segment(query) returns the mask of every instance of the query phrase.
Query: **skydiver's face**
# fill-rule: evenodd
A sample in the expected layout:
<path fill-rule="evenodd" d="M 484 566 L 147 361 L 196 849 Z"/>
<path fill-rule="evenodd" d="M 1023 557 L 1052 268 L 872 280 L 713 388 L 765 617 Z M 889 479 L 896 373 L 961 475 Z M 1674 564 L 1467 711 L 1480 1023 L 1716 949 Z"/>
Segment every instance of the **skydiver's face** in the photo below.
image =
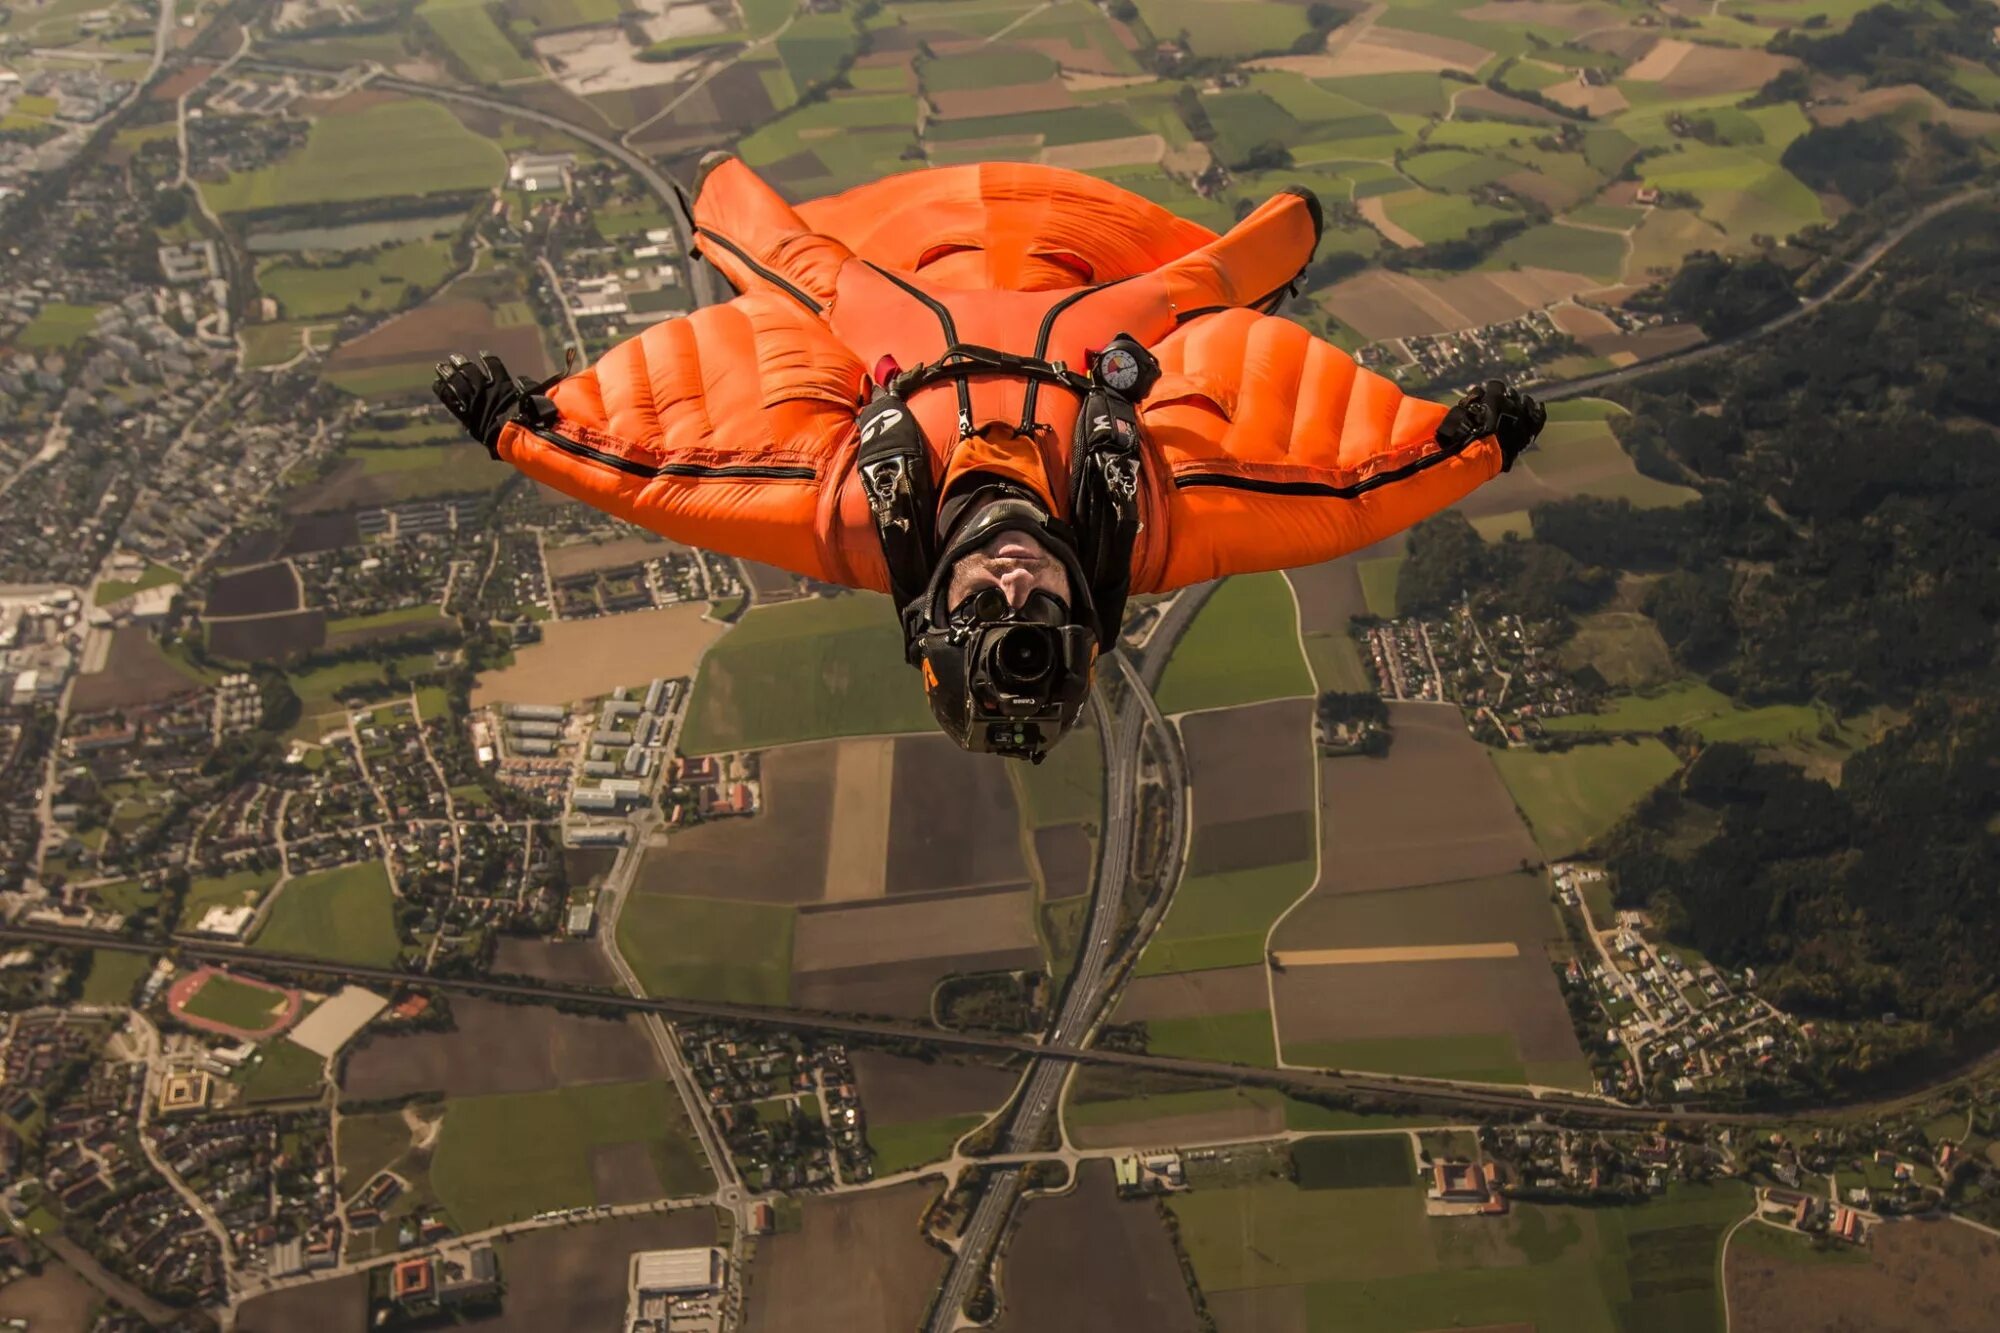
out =
<path fill-rule="evenodd" d="M 1032 533 L 1008 530 L 999 532 L 980 547 L 961 558 L 952 569 L 944 605 L 957 609 L 967 598 L 987 587 L 997 587 L 1005 594 L 1009 606 L 1017 611 L 1024 607 L 1030 594 L 1040 589 L 1067 604 L 1072 604 L 1070 581 L 1063 563 Z"/>

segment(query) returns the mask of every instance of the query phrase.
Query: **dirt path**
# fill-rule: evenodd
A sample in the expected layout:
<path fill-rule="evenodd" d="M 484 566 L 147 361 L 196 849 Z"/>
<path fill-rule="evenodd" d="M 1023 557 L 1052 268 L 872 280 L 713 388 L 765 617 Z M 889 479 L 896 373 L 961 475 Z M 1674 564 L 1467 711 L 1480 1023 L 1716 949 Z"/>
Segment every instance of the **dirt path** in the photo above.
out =
<path fill-rule="evenodd" d="M 1417 237 L 1388 218 L 1382 196 L 1374 196 L 1359 202 L 1358 210 L 1364 218 L 1390 242 L 1404 249 L 1419 248 L 1424 243 Z"/>

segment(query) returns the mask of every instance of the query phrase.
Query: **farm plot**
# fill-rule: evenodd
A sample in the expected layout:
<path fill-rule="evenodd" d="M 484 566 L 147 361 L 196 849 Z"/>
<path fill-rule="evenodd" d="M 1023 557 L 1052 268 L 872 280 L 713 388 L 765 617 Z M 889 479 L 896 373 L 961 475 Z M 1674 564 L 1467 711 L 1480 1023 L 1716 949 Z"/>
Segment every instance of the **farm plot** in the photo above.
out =
<path fill-rule="evenodd" d="M 543 1091 L 551 1088 L 644 1080 L 661 1074 L 656 1053 L 635 1019 L 602 1019 L 463 997 L 453 1002 L 454 1031 L 389 1036 L 377 1035 L 357 1046 L 347 1058 L 342 1095 L 353 1102 L 387 1101 L 426 1092 L 440 1092 L 452 1097 Z"/>
<path fill-rule="evenodd" d="M 324 115 L 314 121 L 302 148 L 270 166 L 232 175 L 223 181 L 199 186 L 211 208 L 220 213 L 353 202 L 362 200 L 484 190 L 501 181 L 506 161 L 498 146 L 475 136 L 444 108 L 416 99 L 400 99 L 345 113 Z M 383 153 L 384 144 L 397 145 L 394 153 Z"/>
<path fill-rule="evenodd" d="M 794 741 L 879 733 L 931 731 L 933 724 L 915 673 L 891 668 L 900 661 L 901 637 L 889 600 L 876 594 L 853 594 L 753 609 L 706 654 L 695 682 L 682 747 L 687 754 L 770 746 Z"/>
<path fill-rule="evenodd" d="M 301 595 L 298 576 L 290 563 L 274 563 L 229 573 L 218 578 L 207 599 L 206 612 L 211 617 L 252 616 L 294 611 L 300 608 Z"/>
<path fill-rule="evenodd" d="M 1726 1263 L 1732 1327 L 1745 1333 L 1778 1333 L 1782 1330 L 1897 1327 L 1908 1321 L 1939 1333 L 1977 1333 L 1990 1325 L 1991 1312 L 2000 1300 L 2000 1240 L 1950 1220 L 1896 1222 L 1873 1229 L 1866 1251 L 1822 1254 L 1798 1237 L 1757 1227 L 1746 1228 L 1731 1241 Z"/>
<path fill-rule="evenodd" d="M 542 337 L 525 308 L 509 300 L 475 299 L 460 282 L 433 301 L 392 319 L 359 338 L 341 345 L 326 359 L 324 375 L 332 384 L 363 398 L 413 397 L 427 390 L 436 363 L 452 354 L 454 349 L 472 346 L 495 352 L 514 372 L 534 378 L 546 374 L 549 358 Z"/>
<path fill-rule="evenodd" d="M 1271 922 L 1310 888 L 1315 880 L 1312 861 L 1300 861 L 1217 875 L 1184 879 L 1159 929 L 1141 957 L 1137 971 L 1140 976 L 1252 965 L 1262 961 L 1265 938 Z"/>
<path fill-rule="evenodd" d="M 698 1207 L 671 1212 L 596 1221 L 585 1225 L 535 1228 L 496 1241 L 498 1261 L 508 1284 L 502 1313 L 479 1321 L 480 1333 L 544 1333 L 552 1329 L 607 1329 L 621 1327 L 627 1308 L 630 1255 L 636 1251 L 708 1246 L 719 1239 L 714 1210 Z"/>
<path fill-rule="evenodd" d="M 619 946 L 648 995 L 732 1000 L 749 1003 L 782 1004 L 788 1001 L 795 910 L 788 906 L 710 898 L 644 893 L 629 896 L 617 925 Z"/>
<path fill-rule="evenodd" d="M 966 753 L 944 736 L 934 734 L 896 739 L 888 825 L 888 853 L 885 886 L 890 895 L 1019 883 L 1027 878 L 1018 831 L 1019 814 L 1007 772 L 987 756 Z"/>
<path fill-rule="evenodd" d="M 1479 272 L 1427 278 L 1375 269 L 1333 285 L 1319 299 L 1326 310 L 1370 340 L 1431 334 L 1504 321 L 1599 285 L 1596 280 L 1582 273 L 1528 267 L 1504 272 Z"/>
<path fill-rule="evenodd" d="M 142 626 L 126 626 L 111 630 L 111 640 L 102 671 L 78 674 L 73 683 L 70 707 L 75 712 L 131 707 L 160 702 L 199 689 L 206 683 L 193 667 L 163 652 L 154 637 Z"/>
<path fill-rule="evenodd" d="M 801 1230 L 760 1239 L 750 1280 L 745 1325 L 746 1333 L 783 1333 L 802 1328 L 882 1329 L 912 1327 L 919 1322 L 945 1270 L 946 1256 L 923 1243 L 916 1223 L 934 1192 L 929 1185 L 913 1184 L 874 1192 L 806 1198 L 801 1209 Z M 856 1264 L 856 1255 L 867 1255 L 867 1263 Z"/>
<path fill-rule="evenodd" d="M 928 1018 L 932 989 L 945 975 L 1041 966 L 1042 954 L 1032 926 L 1033 892 L 1025 885 L 864 904 L 827 905 L 799 910 L 791 986 L 794 1003 L 805 1007 Z"/>
<path fill-rule="evenodd" d="M 1059 825 L 1034 832 L 1034 850 L 1045 898 L 1050 900 L 1077 896 L 1089 890 L 1094 863 L 1094 848 L 1089 834 L 1079 825 Z"/>
<path fill-rule="evenodd" d="M 637 1144 L 654 1179 L 644 1181 L 646 1198 L 687 1194 L 709 1187 L 710 1178 L 673 1086 L 664 1082 L 633 1082 L 450 1099 L 430 1172 L 436 1195 L 461 1231 L 479 1230 L 546 1210 L 603 1203 L 591 1157 L 599 1150 Z M 630 1190 L 630 1182 L 619 1182 L 620 1193 Z"/>
<path fill-rule="evenodd" d="M 1522 460 L 1538 480 L 1561 494 L 1626 499 L 1641 507 L 1673 507 L 1700 498 L 1693 489 L 1641 476 L 1606 421 L 1552 421 Z"/>
<path fill-rule="evenodd" d="M 420 239 L 313 264 L 290 259 L 265 262 L 256 273 L 257 286 L 279 303 L 283 319 L 299 320 L 355 313 L 377 313 L 395 310 L 411 302 L 413 294 L 426 293 L 443 283 L 452 270 L 453 256 L 443 241 Z"/>
<path fill-rule="evenodd" d="M 1361 894 L 1315 895 L 1282 922 L 1273 943 L 1279 965 L 1273 976 L 1283 1053 L 1293 1063 L 1442 1076 L 1574 1085 L 1587 1073 L 1545 946 L 1556 930 L 1540 877 L 1519 874 L 1483 880 Z"/>
<path fill-rule="evenodd" d="M 1394 738 L 1389 755 L 1380 761 L 1321 760 L 1322 838 L 1320 893 L 1348 893 L 1451 881 L 1503 873 L 1536 856 L 1535 844 L 1523 826 L 1506 789 L 1485 765 L 1485 749 L 1467 735 L 1455 709 L 1412 703 L 1390 703 L 1389 709 Z"/>
<path fill-rule="evenodd" d="M 242 1305 L 236 1326 L 240 1333 L 348 1333 L 366 1325 L 369 1307 L 368 1278 L 363 1272 L 344 1277 L 295 1287 L 253 1298 Z"/>
<path fill-rule="evenodd" d="M 1019 1072 L 988 1065 L 952 1062 L 948 1060 L 926 1061 L 870 1050 L 854 1050 L 853 1057 L 856 1085 L 869 1124 L 894 1125 L 997 1111 L 1013 1093 Z"/>
<path fill-rule="evenodd" d="M 486 494 L 503 486 L 510 477 L 506 469 L 467 469 L 462 449 L 455 443 L 432 445 L 408 445 L 385 448 L 361 447 L 341 450 L 327 475 L 293 496 L 287 503 L 292 512 L 307 513 L 374 507 L 445 496 Z"/>
<path fill-rule="evenodd" d="M 1679 768 L 1678 758 L 1657 740 L 1649 738 L 1638 742 L 1580 746 L 1564 752 L 1537 753 L 1526 749 L 1491 753 L 1492 763 L 1532 829 L 1535 843 L 1548 857 L 1566 856 L 1583 849 L 1617 823 L 1637 802 Z"/>
<path fill-rule="evenodd" d="M 279 662 L 308 655 L 326 642 L 326 617 L 322 610 L 313 609 L 289 613 L 210 622 L 204 624 L 208 652 L 215 657 L 241 662 Z"/>
<path fill-rule="evenodd" d="M 1195 878 L 1310 858 L 1313 852 L 1311 704 L 1304 700 L 1284 700 L 1187 716 L 1180 721 L 1192 794 L 1192 829 L 1186 871 Z"/>
<path fill-rule="evenodd" d="M 820 742 L 769 750 L 762 759 L 763 810 L 753 819 L 717 820 L 673 834 L 666 847 L 648 850 L 641 863 L 637 885 L 642 894 L 728 894 L 733 899 L 778 903 L 819 902 L 827 889 L 830 831 L 839 797 L 836 792 L 837 761 L 846 742 Z"/>
<path fill-rule="evenodd" d="M 1717 145 L 1699 146 L 1649 159 L 1638 168 L 1646 183 L 1665 192 L 1684 192 L 1699 199 L 1699 214 L 1739 241 L 1759 233 L 1782 237 L 1827 218 L 1818 196 L 1789 172 L 1749 150 Z"/>
<path fill-rule="evenodd" d="M 1093 1161 L 1080 1164 L 1075 1189 L 1061 1197 L 1035 1200 L 1026 1207 L 1008 1251 L 1008 1303 L 999 1329 L 1019 1333 L 1055 1333 L 1059 1330 L 1131 1328 L 1156 1333 L 1193 1333 L 1199 1326 L 1169 1238 L 1150 1201 L 1121 1201 L 1116 1195 L 1109 1162 Z"/>
<path fill-rule="evenodd" d="M 1156 692 L 1161 711 L 1168 714 L 1310 695 L 1313 681 L 1299 648 L 1296 607 L 1282 575 L 1274 572 L 1228 578 L 1208 600 L 1173 650 Z"/>
<path fill-rule="evenodd" d="M 260 949 L 377 967 L 393 966 L 403 949 L 396 926 L 387 871 L 380 861 L 370 861 L 297 877 L 284 888 L 254 941 Z"/>
<path fill-rule="evenodd" d="M 516 975 L 559 983 L 598 986 L 613 986 L 615 977 L 603 953 L 593 942 L 585 940 L 557 941 L 532 940 L 508 936 L 499 940 L 492 971 L 497 975 Z"/>
<path fill-rule="evenodd" d="M 726 627 L 706 618 L 706 606 L 687 604 L 573 621 L 544 621 L 539 642 L 517 650 L 512 665 L 481 676 L 472 693 L 474 708 L 496 703 L 565 704 L 652 679 L 692 676 Z"/>
<path fill-rule="evenodd" d="M 1417 1176 L 1408 1135 L 1396 1135 L 1311 1138 L 1293 1144 L 1292 1155 L 1300 1188 L 1307 1190 L 1331 1189 L 1386 1188 L 1410 1184 Z"/>

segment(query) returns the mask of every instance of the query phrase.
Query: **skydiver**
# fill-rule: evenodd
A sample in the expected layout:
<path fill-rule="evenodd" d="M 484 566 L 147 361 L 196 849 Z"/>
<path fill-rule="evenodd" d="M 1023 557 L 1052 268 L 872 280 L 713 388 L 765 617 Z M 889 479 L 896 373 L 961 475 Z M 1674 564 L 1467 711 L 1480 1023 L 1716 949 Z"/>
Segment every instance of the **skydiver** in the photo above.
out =
<path fill-rule="evenodd" d="M 793 208 L 733 155 L 706 158 L 691 211 L 697 248 L 737 289 L 735 299 L 648 327 L 581 372 L 534 385 L 487 353 L 439 364 L 434 392 L 490 455 L 563 492 L 671 539 L 891 596 L 937 723 L 962 748 L 1039 761 L 1080 715 L 1098 654 L 1115 646 L 1128 593 L 1158 593 L 1219 577 L 1317 563 L 1366 547 L 1452 504 L 1510 466 L 1546 421 L 1536 401 L 1493 379 L 1450 408 L 1412 397 L 1290 321 L 1272 315 L 1311 260 L 1324 224 L 1316 197 L 1298 186 L 1274 196 L 1222 237 L 1115 186 L 1074 172 L 1027 164 L 982 164 L 901 175 Z"/>

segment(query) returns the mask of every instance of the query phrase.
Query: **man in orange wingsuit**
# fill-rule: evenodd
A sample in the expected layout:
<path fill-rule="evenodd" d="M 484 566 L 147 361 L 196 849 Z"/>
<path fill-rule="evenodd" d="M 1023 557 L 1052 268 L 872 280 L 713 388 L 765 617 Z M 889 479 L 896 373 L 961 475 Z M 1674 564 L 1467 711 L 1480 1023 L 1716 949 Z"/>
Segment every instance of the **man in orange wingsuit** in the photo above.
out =
<path fill-rule="evenodd" d="M 1317 201 L 1303 189 L 1278 194 L 1222 237 L 1118 188 L 1079 173 L 1019 163 L 940 168 L 895 177 L 793 209 L 735 157 L 707 159 L 691 210 L 698 249 L 741 293 L 732 301 L 649 327 L 584 371 L 541 386 L 515 380 L 491 355 L 440 364 L 436 393 L 490 452 L 550 486 L 669 538 L 892 596 L 936 718 L 961 747 L 1039 760 L 1081 712 L 1097 654 L 1116 644 L 1125 598 L 1235 574 L 1316 563 L 1365 547 L 1453 503 L 1510 465 L 1544 422 L 1540 406 L 1493 380 L 1452 408 L 1413 398 L 1274 311 L 1311 259 L 1323 225 Z"/>

